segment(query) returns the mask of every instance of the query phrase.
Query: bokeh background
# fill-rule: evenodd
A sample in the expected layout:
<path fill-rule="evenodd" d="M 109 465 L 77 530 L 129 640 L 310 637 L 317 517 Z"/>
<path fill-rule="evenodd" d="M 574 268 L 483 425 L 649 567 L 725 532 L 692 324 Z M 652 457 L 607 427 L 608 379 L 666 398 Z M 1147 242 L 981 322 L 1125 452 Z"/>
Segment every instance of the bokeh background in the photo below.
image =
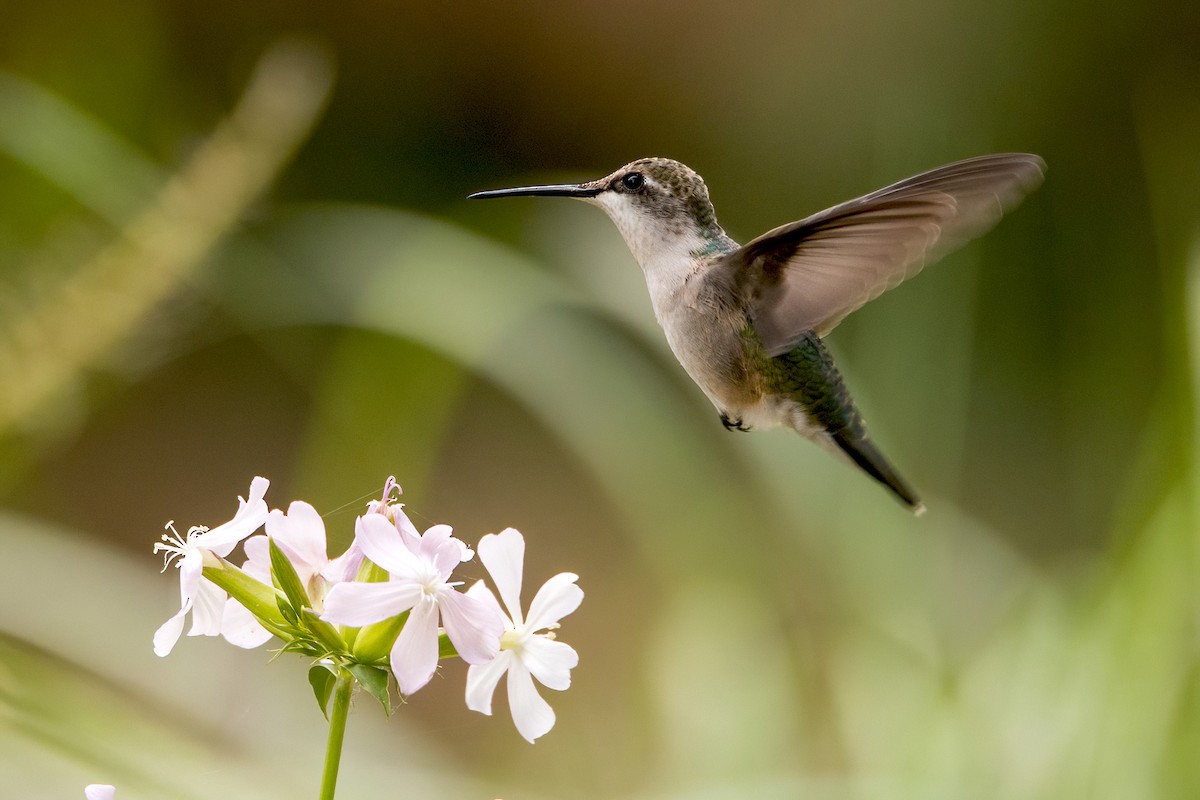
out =
<path fill-rule="evenodd" d="M 0 792 L 11 798 L 77 798 L 88 781 L 117 783 L 120 798 L 315 797 L 325 732 L 298 659 L 187 638 L 163 661 L 151 655 L 150 634 L 178 607 L 177 584 L 149 551 L 168 519 L 182 526 L 224 522 L 256 473 L 271 478 L 271 506 L 303 497 L 325 512 L 332 541 L 344 547 L 361 506 L 394 473 L 418 522 L 449 522 L 466 541 L 512 524 L 527 535 L 529 589 L 559 570 L 576 571 L 588 597 L 559 634 L 582 654 L 571 691 L 551 697 L 559 723 L 533 747 L 516 735 L 499 695 L 494 719 L 465 709 L 458 663 L 386 720 L 369 699 L 355 705 L 339 797 L 486 798 L 1193 798 L 1200 795 L 1200 569 L 1194 392 L 1200 231 L 1200 4 L 1178 0 L 1099 5 L 1075 0 L 609 3 L 53 1 L 0 4 Z M 878 442 L 924 495 L 931 511 L 915 521 L 870 480 L 785 431 L 731 436 L 673 360 L 653 319 L 639 270 L 603 214 L 582 204 L 542 199 L 467 203 L 469 191 L 535 182 L 592 179 L 646 154 L 677 157 L 705 175 L 725 228 L 739 240 L 941 163 L 1005 149 L 1037 152 L 1050 164 L 1046 184 L 992 233 L 848 319 L 829 340 Z"/>

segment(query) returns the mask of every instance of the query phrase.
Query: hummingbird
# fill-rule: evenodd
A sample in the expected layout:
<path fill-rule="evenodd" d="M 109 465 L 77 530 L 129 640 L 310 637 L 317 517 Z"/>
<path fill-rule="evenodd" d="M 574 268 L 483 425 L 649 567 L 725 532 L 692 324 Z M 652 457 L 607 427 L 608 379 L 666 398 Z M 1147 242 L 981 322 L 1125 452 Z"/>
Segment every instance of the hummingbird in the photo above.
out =
<path fill-rule="evenodd" d="M 476 192 L 469 199 L 527 196 L 569 197 L 601 207 L 615 224 L 644 273 L 656 319 L 681 366 L 714 405 L 726 430 L 742 431 L 783 425 L 858 466 L 918 515 L 926 509 L 916 493 L 874 444 L 823 339 L 846 316 L 951 250 L 984 233 L 1042 182 L 1046 164 L 1037 155 L 1005 152 L 972 158 L 933 169 L 771 230 L 740 246 L 719 225 L 704 179 L 688 166 L 668 158 L 642 158 L 600 179 L 576 184 L 540 185 Z"/>

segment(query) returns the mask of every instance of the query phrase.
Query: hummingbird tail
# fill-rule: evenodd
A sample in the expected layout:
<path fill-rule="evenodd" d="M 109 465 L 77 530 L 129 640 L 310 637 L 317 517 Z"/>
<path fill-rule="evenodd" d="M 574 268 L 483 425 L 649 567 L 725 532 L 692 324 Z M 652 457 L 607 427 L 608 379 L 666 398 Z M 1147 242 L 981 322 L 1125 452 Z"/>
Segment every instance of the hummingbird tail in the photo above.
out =
<path fill-rule="evenodd" d="M 851 460 L 867 473 L 889 489 L 898 498 L 917 516 L 924 514 L 926 508 L 910 485 L 903 479 L 873 443 L 865 436 L 856 437 L 849 435 L 847 431 L 829 431 L 832 440 Z"/>

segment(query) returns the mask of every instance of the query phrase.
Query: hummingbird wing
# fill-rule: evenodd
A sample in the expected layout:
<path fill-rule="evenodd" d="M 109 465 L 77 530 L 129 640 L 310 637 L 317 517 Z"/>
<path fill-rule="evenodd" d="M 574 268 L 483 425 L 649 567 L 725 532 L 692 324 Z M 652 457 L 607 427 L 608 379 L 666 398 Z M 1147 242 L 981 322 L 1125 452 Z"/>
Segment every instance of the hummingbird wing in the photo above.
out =
<path fill-rule="evenodd" d="M 789 352 L 805 331 L 813 330 L 823 337 L 848 314 L 921 270 L 924 266 L 986 231 L 1042 182 L 1045 164 L 1037 155 L 1014 153 L 976 157 L 937 168 L 765 233 L 724 258 L 723 270 L 749 301 L 752 322 L 770 357 Z"/>

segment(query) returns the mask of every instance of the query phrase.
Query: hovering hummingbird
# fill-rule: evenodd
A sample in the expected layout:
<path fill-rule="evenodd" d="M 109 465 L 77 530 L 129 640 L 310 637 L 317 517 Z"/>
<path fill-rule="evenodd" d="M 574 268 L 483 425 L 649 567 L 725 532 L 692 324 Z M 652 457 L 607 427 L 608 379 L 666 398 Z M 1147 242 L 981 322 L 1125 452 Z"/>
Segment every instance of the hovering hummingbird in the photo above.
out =
<path fill-rule="evenodd" d="M 1045 164 L 1037 155 L 1014 153 L 981 156 L 937 168 L 767 232 L 741 246 L 719 226 L 704 180 L 691 168 L 668 158 L 646 158 L 631 162 L 604 178 L 579 184 L 544 185 L 485 191 L 469 195 L 475 199 L 518 196 L 556 196 L 580 199 L 601 207 L 616 225 L 645 274 L 654 312 L 678 361 L 715 406 L 726 429 L 741 431 L 783 425 L 847 458 L 888 488 L 917 515 L 925 510 L 916 493 L 875 446 L 822 339 L 847 315 L 919 271 L 922 267 L 986 231 L 1042 182 Z"/>

